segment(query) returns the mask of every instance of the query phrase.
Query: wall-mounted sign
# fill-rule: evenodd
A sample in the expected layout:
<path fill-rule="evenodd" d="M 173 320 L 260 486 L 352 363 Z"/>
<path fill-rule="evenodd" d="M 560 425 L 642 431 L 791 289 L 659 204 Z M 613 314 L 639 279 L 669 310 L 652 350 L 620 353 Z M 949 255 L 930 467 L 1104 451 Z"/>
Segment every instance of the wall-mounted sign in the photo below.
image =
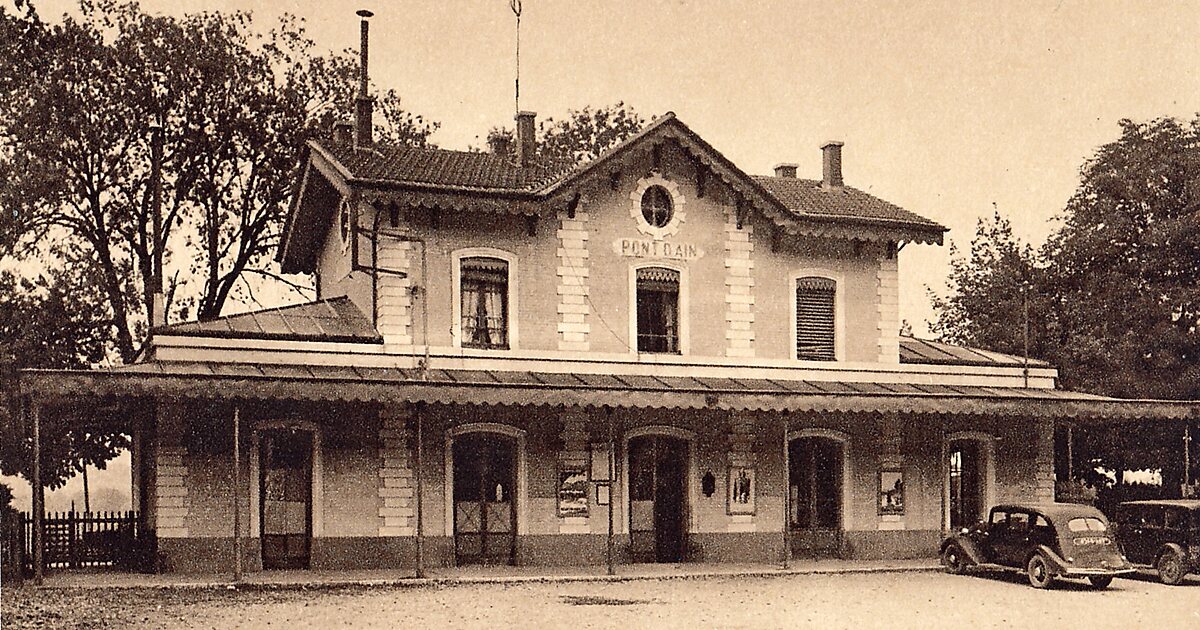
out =
<path fill-rule="evenodd" d="M 728 477 L 728 514 L 755 514 L 756 496 L 755 471 L 753 467 L 730 466 Z"/>
<path fill-rule="evenodd" d="M 879 503 L 879 514 L 887 516 L 902 516 L 905 512 L 903 472 L 899 470 L 884 470 L 880 472 Z"/>
<path fill-rule="evenodd" d="M 586 517 L 588 513 L 588 504 L 589 486 L 586 472 L 581 468 L 562 468 L 559 475 L 558 516 L 563 517 Z"/>
<path fill-rule="evenodd" d="M 694 244 L 665 241 L 629 238 L 614 240 L 614 251 L 620 256 L 639 258 L 654 258 L 678 260 L 692 260 L 704 256 L 703 250 Z"/>

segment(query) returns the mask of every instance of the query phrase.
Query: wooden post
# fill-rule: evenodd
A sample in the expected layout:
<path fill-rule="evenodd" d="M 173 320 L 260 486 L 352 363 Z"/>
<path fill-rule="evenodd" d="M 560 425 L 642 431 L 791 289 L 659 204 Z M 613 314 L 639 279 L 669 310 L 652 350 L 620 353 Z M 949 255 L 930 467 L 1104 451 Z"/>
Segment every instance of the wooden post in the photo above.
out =
<path fill-rule="evenodd" d="M 233 564 L 233 579 L 236 584 L 242 581 L 242 542 L 240 534 L 240 505 L 241 485 L 240 462 L 241 453 L 240 444 L 240 407 L 235 404 L 232 417 L 233 447 L 233 550 L 234 557 Z"/>
<path fill-rule="evenodd" d="M 783 545 L 782 558 L 782 569 L 788 570 L 791 556 L 790 533 L 790 453 L 788 437 L 789 418 L 787 412 L 783 412 L 782 423 L 783 487 L 783 499 L 782 540 Z"/>
<path fill-rule="evenodd" d="M 32 469 L 33 552 L 34 570 L 34 585 L 42 585 L 44 577 L 44 531 L 45 527 L 44 502 L 44 488 L 41 475 L 41 444 L 40 439 L 41 407 L 38 401 L 30 399 L 30 411 L 32 427 L 33 456 Z"/>
<path fill-rule="evenodd" d="M 1074 458 L 1073 453 L 1074 448 L 1073 425 L 1068 424 L 1066 428 L 1066 443 L 1067 473 L 1067 477 L 1066 481 L 1070 484 L 1073 480 L 1073 462 Z"/>
<path fill-rule="evenodd" d="M 608 466 L 609 500 L 607 514 L 606 567 L 608 575 L 615 575 L 614 543 L 614 512 L 616 504 L 616 496 L 614 490 L 616 483 L 616 469 L 615 440 L 611 407 L 605 406 L 604 411 L 606 417 L 608 444 Z"/>
<path fill-rule="evenodd" d="M 423 403 L 416 403 L 414 407 L 415 435 L 415 457 L 413 474 L 415 487 L 415 513 L 416 560 L 415 577 L 424 578 L 424 563 L 422 501 L 423 435 L 422 427 L 423 421 Z M 446 485 L 452 485 L 453 480 L 445 480 Z"/>

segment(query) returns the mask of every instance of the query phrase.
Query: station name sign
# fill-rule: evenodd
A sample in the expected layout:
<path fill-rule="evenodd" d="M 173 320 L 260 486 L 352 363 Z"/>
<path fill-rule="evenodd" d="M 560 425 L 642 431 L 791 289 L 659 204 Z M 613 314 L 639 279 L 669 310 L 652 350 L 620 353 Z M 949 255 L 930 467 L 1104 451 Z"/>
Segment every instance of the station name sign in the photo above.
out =
<path fill-rule="evenodd" d="M 680 260 L 691 260 L 703 257 L 704 251 L 694 244 L 640 239 L 625 238 L 614 241 L 614 249 L 617 254 L 627 257 L 640 258 L 654 258 Z"/>

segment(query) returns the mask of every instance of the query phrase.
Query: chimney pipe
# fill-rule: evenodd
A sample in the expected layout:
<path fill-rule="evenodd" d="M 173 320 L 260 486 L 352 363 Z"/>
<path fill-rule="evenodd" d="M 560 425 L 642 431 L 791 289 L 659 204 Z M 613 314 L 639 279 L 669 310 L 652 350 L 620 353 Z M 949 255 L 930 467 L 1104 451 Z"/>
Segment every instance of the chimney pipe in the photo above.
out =
<path fill-rule="evenodd" d="M 845 144 L 840 141 L 829 141 L 822 146 L 823 158 L 823 186 L 828 188 L 843 187 L 842 164 L 842 148 Z"/>
<path fill-rule="evenodd" d="M 533 163 L 536 151 L 535 124 L 536 113 L 529 111 L 519 111 L 515 118 L 517 123 L 516 128 L 517 162 L 521 166 L 529 166 Z"/>
<path fill-rule="evenodd" d="M 355 147 L 370 147 L 373 143 L 373 100 L 368 93 L 368 68 L 369 18 L 374 15 L 371 11 L 363 9 L 355 12 L 361 18 L 360 27 L 360 65 L 359 88 L 355 106 L 355 120 L 354 143 Z"/>
<path fill-rule="evenodd" d="M 791 163 L 782 163 L 774 166 L 774 171 L 775 177 L 784 178 L 797 178 L 797 173 L 798 165 Z"/>

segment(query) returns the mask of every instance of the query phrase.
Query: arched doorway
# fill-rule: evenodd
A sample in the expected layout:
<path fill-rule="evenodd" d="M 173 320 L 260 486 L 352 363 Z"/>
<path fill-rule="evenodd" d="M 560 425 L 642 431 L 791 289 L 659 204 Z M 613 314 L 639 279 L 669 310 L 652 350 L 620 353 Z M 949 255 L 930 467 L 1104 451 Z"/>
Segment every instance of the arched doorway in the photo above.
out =
<path fill-rule="evenodd" d="M 845 440 L 838 435 L 802 433 L 789 441 L 789 526 L 793 556 L 802 557 L 835 556 L 841 553 L 844 524 Z"/>
<path fill-rule="evenodd" d="M 633 562 L 679 562 L 685 559 L 689 515 L 688 494 L 689 442 L 681 437 L 658 434 L 647 434 L 629 438 L 628 444 L 628 469 L 630 552 Z"/>
<path fill-rule="evenodd" d="M 262 548 L 263 569 L 304 569 L 309 567 L 313 532 L 313 472 L 315 440 L 313 431 L 295 427 L 281 427 L 261 430 L 258 435 L 259 509 L 258 515 Z"/>
<path fill-rule="evenodd" d="M 518 442 L 513 436 L 492 432 L 473 432 L 454 437 L 452 444 L 452 459 L 453 529 L 456 564 L 514 564 L 517 526 L 517 476 Z"/>

